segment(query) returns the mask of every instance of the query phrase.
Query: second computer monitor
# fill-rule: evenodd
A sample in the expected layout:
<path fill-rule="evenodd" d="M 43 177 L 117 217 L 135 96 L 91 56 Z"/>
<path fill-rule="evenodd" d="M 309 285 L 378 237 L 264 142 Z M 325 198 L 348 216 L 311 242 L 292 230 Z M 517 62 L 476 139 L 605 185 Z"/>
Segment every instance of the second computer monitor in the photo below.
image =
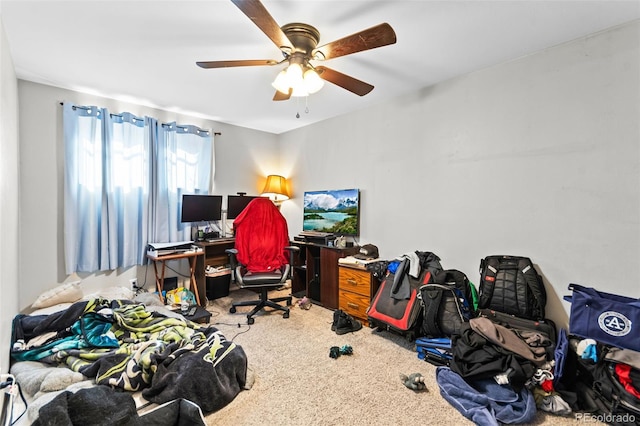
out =
<path fill-rule="evenodd" d="M 228 195 L 227 200 L 227 219 L 235 219 L 254 198 L 258 198 L 256 196 L 236 195 Z"/>

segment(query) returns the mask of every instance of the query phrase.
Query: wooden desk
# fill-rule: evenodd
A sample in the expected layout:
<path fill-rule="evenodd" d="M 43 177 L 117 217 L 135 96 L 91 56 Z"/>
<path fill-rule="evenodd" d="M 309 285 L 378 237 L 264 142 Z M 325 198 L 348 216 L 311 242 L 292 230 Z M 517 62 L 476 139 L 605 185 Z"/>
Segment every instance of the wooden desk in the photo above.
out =
<path fill-rule="evenodd" d="M 208 241 L 199 241 L 195 243 L 198 246 L 203 248 L 205 256 L 203 260 L 204 269 L 207 266 L 212 266 L 217 267 L 222 265 L 229 264 L 229 255 L 224 251 L 227 249 L 234 248 L 235 244 L 235 238 L 221 238 Z"/>
<path fill-rule="evenodd" d="M 205 271 L 207 266 L 218 267 L 229 264 L 229 255 L 224 251 L 227 249 L 234 248 L 235 244 L 235 238 L 220 238 L 212 240 L 195 242 L 195 244 L 203 249 L 204 256 L 197 258 L 195 275 L 200 293 L 203 295 L 202 300 L 206 302 L 207 288 L 207 281 Z"/>
<path fill-rule="evenodd" d="M 300 251 L 294 255 L 294 260 L 292 282 L 292 293 L 297 297 L 304 295 L 327 308 L 338 309 L 339 305 L 338 264 L 338 259 L 358 252 L 360 247 L 352 247 L 343 249 L 310 243 L 294 241 L 290 245 L 299 247 Z"/>
<path fill-rule="evenodd" d="M 160 299 L 164 304 L 165 300 L 162 294 L 166 267 L 166 261 L 184 259 L 188 259 L 190 270 L 190 289 L 195 295 L 197 304 L 202 306 L 198 288 L 198 283 L 196 279 L 196 261 L 199 256 L 204 256 L 204 250 L 187 252 L 158 256 L 146 255 L 153 263 L 156 279 L 156 283 L 157 289 Z M 158 271 L 158 263 L 161 263 L 161 272 Z"/>

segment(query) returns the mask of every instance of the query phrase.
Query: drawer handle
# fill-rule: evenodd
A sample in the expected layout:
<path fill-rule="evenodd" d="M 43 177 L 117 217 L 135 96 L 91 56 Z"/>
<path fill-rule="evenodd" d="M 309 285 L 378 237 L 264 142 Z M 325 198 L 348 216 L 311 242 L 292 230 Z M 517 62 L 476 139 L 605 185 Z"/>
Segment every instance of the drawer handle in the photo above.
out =
<path fill-rule="evenodd" d="M 353 279 L 347 279 L 347 283 L 348 283 L 355 286 L 357 285 L 357 281 Z"/>
<path fill-rule="evenodd" d="M 350 303 L 347 303 L 347 306 L 353 309 L 359 309 L 359 305 L 352 303 L 348 302 Z"/>

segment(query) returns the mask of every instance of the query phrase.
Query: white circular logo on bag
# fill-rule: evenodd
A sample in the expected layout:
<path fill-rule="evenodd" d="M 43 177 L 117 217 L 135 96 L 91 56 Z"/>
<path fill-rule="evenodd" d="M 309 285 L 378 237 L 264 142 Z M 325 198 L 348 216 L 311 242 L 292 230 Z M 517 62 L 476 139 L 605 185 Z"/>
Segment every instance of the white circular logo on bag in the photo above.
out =
<path fill-rule="evenodd" d="M 598 320 L 599 327 L 608 334 L 619 337 L 629 334 L 631 330 L 631 321 L 627 317 L 620 313 L 613 311 L 606 311 L 599 315 Z"/>

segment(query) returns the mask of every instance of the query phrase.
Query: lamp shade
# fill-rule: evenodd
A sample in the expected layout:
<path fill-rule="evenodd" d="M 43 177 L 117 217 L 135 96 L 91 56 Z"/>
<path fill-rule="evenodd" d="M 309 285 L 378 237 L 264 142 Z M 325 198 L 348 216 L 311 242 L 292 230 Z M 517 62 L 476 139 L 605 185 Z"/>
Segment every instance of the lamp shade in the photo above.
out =
<path fill-rule="evenodd" d="M 265 186 L 262 192 L 262 195 L 272 197 L 279 201 L 283 201 L 290 198 L 287 181 L 284 177 L 277 175 L 268 175 Z"/>

